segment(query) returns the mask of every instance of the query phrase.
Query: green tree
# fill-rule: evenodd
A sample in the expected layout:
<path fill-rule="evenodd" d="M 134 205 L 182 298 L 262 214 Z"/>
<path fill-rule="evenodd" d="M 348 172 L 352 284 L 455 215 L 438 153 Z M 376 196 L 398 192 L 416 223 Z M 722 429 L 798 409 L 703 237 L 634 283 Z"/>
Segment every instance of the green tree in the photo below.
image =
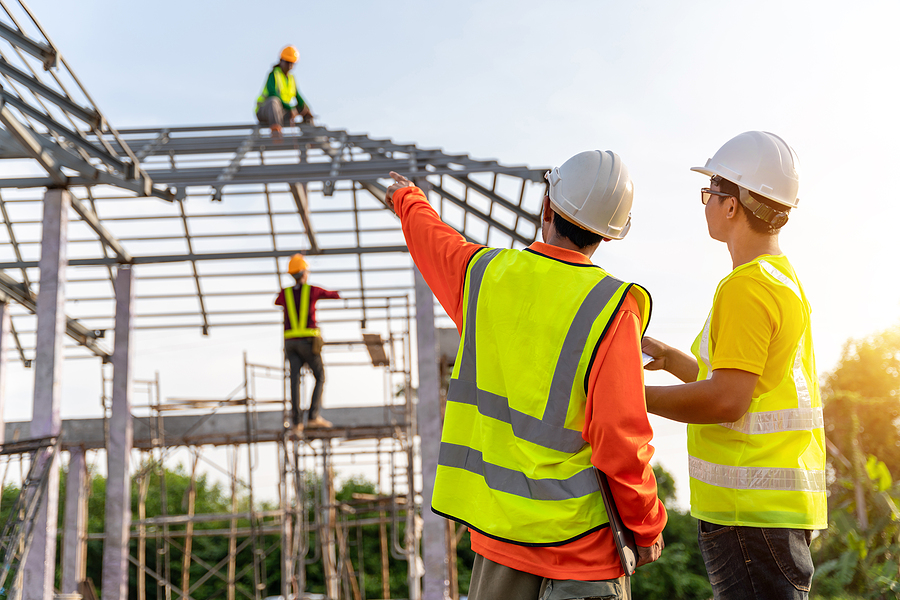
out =
<path fill-rule="evenodd" d="M 834 370 L 826 374 L 822 388 L 824 407 L 826 436 L 830 444 L 827 455 L 829 527 L 812 541 L 812 552 L 817 567 L 811 595 L 821 598 L 896 598 L 900 592 L 900 579 L 897 562 L 900 557 L 900 485 L 892 483 L 891 474 L 900 472 L 900 327 L 896 326 L 879 333 L 846 343 L 840 360 Z"/>
<path fill-rule="evenodd" d="M 664 532 L 665 548 L 659 560 L 638 569 L 632 577 L 632 597 L 648 600 L 704 600 L 712 597 L 712 591 L 697 541 L 697 521 L 687 512 L 682 512 L 674 508 L 667 507 L 668 521 Z M 675 500 L 676 489 L 673 477 L 661 465 L 655 465 L 653 469 L 657 480 L 659 497 L 665 503 L 671 503 Z"/>
<path fill-rule="evenodd" d="M 826 374 L 822 388 L 825 411 L 826 436 L 843 456 L 850 456 L 858 446 L 864 454 L 873 454 L 886 463 L 892 473 L 900 473 L 900 372 L 900 325 L 865 338 L 850 341 L 845 344 L 841 358 L 834 370 Z M 830 464 L 840 472 L 844 467 L 830 458 Z M 854 425 L 854 413 L 859 423 Z"/>

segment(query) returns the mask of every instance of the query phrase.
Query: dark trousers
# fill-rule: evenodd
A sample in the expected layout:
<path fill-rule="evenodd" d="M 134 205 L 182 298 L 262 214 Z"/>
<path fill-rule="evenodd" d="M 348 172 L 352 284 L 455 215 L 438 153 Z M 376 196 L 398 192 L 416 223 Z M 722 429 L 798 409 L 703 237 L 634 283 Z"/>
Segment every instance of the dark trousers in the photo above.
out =
<path fill-rule="evenodd" d="M 698 522 L 699 534 L 699 544 L 716 600 L 805 600 L 808 596 L 814 572 L 814 566 L 810 554 L 811 531 L 800 529 L 729 526 L 714 524 L 702 520 Z"/>
<path fill-rule="evenodd" d="M 314 352 L 313 343 L 313 338 L 292 338 L 285 340 L 284 345 L 285 355 L 289 363 L 290 371 L 290 380 L 292 423 L 296 424 L 300 422 L 300 403 L 299 394 L 300 370 L 304 365 L 308 365 L 316 381 L 311 397 L 309 410 L 307 414 L 307 420 L 315 419 L 319 413 L 325 378 L 324 369 L 321 354 Z"/>
<path fill-rule="evenodd" d="M 553 580 L 507 567 L 476 554 L 471 577 L 468 598 L 472 600 L 493 600 L 501 598 L 505 600 L 532 600 L 597 599 L 631 600 L 630 579 L 623 576 L 613 580 L 589 581 L 563 580 Z"/>

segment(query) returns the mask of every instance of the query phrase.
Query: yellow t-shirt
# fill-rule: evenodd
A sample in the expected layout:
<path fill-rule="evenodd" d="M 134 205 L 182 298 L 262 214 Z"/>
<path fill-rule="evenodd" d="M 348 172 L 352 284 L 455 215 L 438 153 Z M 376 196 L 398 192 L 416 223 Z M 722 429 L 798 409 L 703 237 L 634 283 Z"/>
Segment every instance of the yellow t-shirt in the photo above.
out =
<path fill-rule="evenodd" d="M 824 528 L 827 524 L 825 486 L 825 449 L 822 414 L 811 335 L 809 307 L 794 271 L 785 256 L 764 255 L 736 269 L 719 284 L 710 317 L 692 348 L 701 368 L 697 378 L 706 379 L 711 370 L 728 368 L 744 370 L 759 376 L 747 414 L 733 423 L 688 426 L 688 444 L 692 516 L 717 524 L 762 527 Z"/>
<path fill-rule="evenodd" d="M 798 277 L 785 256 L 764 255 L 749 263 L 740 266 L 720 284 L 711 314 L 709 349 L 712 369 L 738 369 L 760 375 L 753 396 L 757 397 L 774 388 L 780 383 L 795 358 L 798 343 L 806 327 L 808 316 L 796 293 L 787 287 L 776 283 L 757 261 L 763 259 L 796 282 Z"/>

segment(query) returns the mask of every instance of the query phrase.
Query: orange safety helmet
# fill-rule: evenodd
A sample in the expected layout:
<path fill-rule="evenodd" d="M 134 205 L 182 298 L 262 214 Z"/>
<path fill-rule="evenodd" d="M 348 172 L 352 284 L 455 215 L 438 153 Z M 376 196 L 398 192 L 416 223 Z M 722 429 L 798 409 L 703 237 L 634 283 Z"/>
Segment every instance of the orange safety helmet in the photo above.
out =
<path fill-rule="evenodd" d="M 295 46 L 289 45 L 284 48 L 281 53 L 280 58 L 285 61 L 292 63 L 296 63 L 299 59 L 299 54 L 298 50 Z"/>
<path fill-rule="evenodd" d="M 292 275 L 300 272 L 308 270 L 308 264 L 302 254 L 297 253 L 293 255 L 290 259 L 288 267 L 288 273 Z"/>

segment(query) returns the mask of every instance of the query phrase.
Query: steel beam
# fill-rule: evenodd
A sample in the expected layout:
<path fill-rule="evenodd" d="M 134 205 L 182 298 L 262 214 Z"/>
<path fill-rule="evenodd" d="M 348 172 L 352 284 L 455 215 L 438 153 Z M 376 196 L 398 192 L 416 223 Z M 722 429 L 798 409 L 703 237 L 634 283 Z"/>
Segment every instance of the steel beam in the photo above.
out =
<path fill-rule="evenodd" d="M 109 352 L 97 343 L 97 337 L 95 332 L 89 329 L 74 319 L 64 316 L 65 332 L 69 337 L 105 361 L 109 359 Z M 39 315 L 40 300 L 36 301 L 30 291 L 25 288 L 24 284 L 17 282 L 4 273 L 0 271 L 0 292 L 4 293 L 31 312 Z M 27 268 L 40 266 L 40 262 L 29 264 Z M 63 190 L 49 190 L 47 194 L 59 192 Z"/>
<path fill-rule="evenodd" d="M 115 343 L 112 360 L 114 372 L 111 413 L 109 421 L 109 440 L 107 454 L 108 461 L 105 512 L 105 534 L 102 577 L 102 598 L 115 600 L 128 600 L 128 563 L 131 517 L 131 503 L 130 456 L 133 444 L 133 424 L 131 410 L 131 397 L 133 385 L 132 364 L 133 313 L 134 301 L 134 271 L 127 266 L 118 269 L 116 280 L 116 310 Z"/>
<path fill-rule="evenodd" d="M 174 255 L 136 256 L 132 257 L 131 263 L 135 265 L 144 264 L 158 264 L 178 262 L 215 260 L 238 260 L 260 258 L 274 258 L 290 256 L 297 252 L 295 248 L 288 250 L 274 250 Z M 363 248 L 320 248 L 319 252 L 308 252 L 308 254 L 321 256 L 348 255 L 376 253 L 408 253 L 408 248 L 404 245 L 393 245 L 391 246 L 379 246 Z M 119 264 L 115 257 L 99 258 L 75 259 L 69 260 L 69 266 L 102 266 Z M 33 268 L 38 266 L 38 262 L 34 261 L 0 263 L 0 269 L 12 269 Z M 2 273 L 0 273 L 0 281 L 2 281 Z"/>
<path fill-rule="evenodd" d="M 30 437 L 46 437 L 59 435 L 61 427 L 60 407 L 62 383 L 63 342 L 66 324 L 64 312 L 67 228 L 68 224 L 69 193 L 65 190 L 51 189 L 45 194 L 44 203 L 40 267 L 40 292 L 37 302 L 37 338 L 36 345 L 34 399 Z M 54 591 L 59 475 L 57 466 L 59 453 L 53 453 L 53 462 L 50 466 L 46 493 L 36 516 L 32 545 L 25 560 L 24 573 L 24 600 L 52 600 Z"/>
<path fill-rule="evenodd" d="M 462 208 L 470 214 L 482 220 L 489 228 L 492 227 L 502 232 L 514 240 L 526 245 L 530 245 L 533 240 L 522 235 L 497 221 L 489 215 L 480 210 L 463 200 L 458 198 L 438 185 L 432 185 L 432 189 L 443 198 Z"/>
<path fill-rule="evenodd" d="M 0 112 L 0 120 L 10 128 L 15 128 L 17 123 L 20 130 L 9 130 L 31 156 L 36 159 L 49 174 L 51 183 L 35 187 L 63 186 L 70 185 L 73 178 L 66 177 L 59 172 L 59 166 L 63 165 L 79 172 L 80 185 L 111 185 L 135 192 L 143 196 L 151 196 L 170 201 L 174 200 L 174 191 L 154 188 L 152 179 L 136 164 L 123 161 L 103 148 L 98 148 L 82 137 L 81 133 L 68 128 L 14 96 L 0 89 L 0 98 L 2 105 Z M 105 171 L 98 168 L 54 142 L 32 136 L 33 140 L 43 147 L 43 156 L 34 155 L 33 144 L 21 135 L 21 131 L 29 132 L 8 110 L 7 104 L 13 106 L 25 114 L 84 150 L 99 160 L 111 170 Z M 50 163 L 46 157 L 51 155 L 54 159 Z M 5 116 L 2 109 L 6 109 Z"/>
<path fill-rule="evenodd" d="M 17 29 L 13 29 L 4 23 L 0 22 L 0 36 L 6 39 L 13 45 L 31 55 L 42 61 L 44 70 L 49 70 L 57 66 L 59 56 L 56 50 L 52 46 L 30 39 Z"/>
<path fill-rule="evenodd" d="M 236 151 L 232 160 L 229 164 L 216 179 L 216 184 L 213 188 L 213 200 L 217 201 L 221 201 L 224 184 L 230 181 L 240 168 L 240 164 L 246 154 L 259 136 L 259 128 L 257 127 L 240 145 Z"/>
<path fill-rule="evenodd" d="M 95 110 L 82 107 L 74 103 L 71 99 L 48 87 L 42 82 L 33 76 L 15 67 L 4 58 L 0 56 L 0 73 L 20 83 L 34 93 L 43 97 L 71 115 L 81 120 L 92 127 L 99 127 L 101 120 L 101 115 Z"/>
<path fill-rule="evenodd" d="M 312 227 L 308 196 L 304 185 L 294 183 L 289 186 L 309 241 L 311 250 L 313 254 L 318 253 L 320 250 L 313 227 Z"/>
<path fill-rule="evenodd" d="M 166 439 L 159 440 L 157 417 L 133 417 L 133 448 L 143 450 L 151 450 L 159 447 L 160 442 L 167 447 L 198 445 L 222 446 L 255 442 L 282 442 L 285 433 L 282 409 L 257 412 L 252 440 L 248 435 L 246 417 L 239 400 L 231 400 L 227 405 L 240 407 L 240 412 L 218 412 L 204 407 L 202 414 L 163 414 L 162 426 Z M 390 407 L 355 407 L 322 409 L 322 416 L 335 424 L 333 428 L 306 431 L 306 439 L 325 439 L 334 437 L 343 439 L 390 438 L 394 436 L 395 428 L 408 426 L 403 406 Z M 100 450 L 106 447 L 104 418 L 68 419 L 62 422 L 61 448 L 65 450 L 82 447 L 86 450 Z M 32 426 L 30 422 L 6 422 L 6 439 L 31 439 Z"/>
<path fill-rule="evenodd" d="M 127 170 L 125 162 L 105 149 L 98 147 L 83 137 L 81 133 L 70 128 L 57 121 L 51 116 L 38 110 L 20 98 L 1 90 L 0 95 L 4 101 L 17 109 L 27 116 L 35 120 L 49 129 L 65 137 L 70 142 L 78 146 L 95 158 L 99 159 L 108 166 L 124 174 Z"/>
<path fill-rule="evenodd" d="M 122 263 L 127 263 L 131 262 L 131 257 L 121 244 L 102 224 L 98 216 L 89 208 L 82 203 L 76 198 L 72 197 L 71 200 L 72 207 L 98 236 L 104 245 L 114 252 Z"/>
<path fill-rule="evenodd" d="M 5 442 L 4 433 L 5 435 L 5 404 L 6 384 L 8 365 L 7 356 L 10 336 L 9 332 L 11 325 L 11 320 L 8 305 L 4 298 L 0 303 L 0 446 Z"/>
<path fill-rule="evenodd" d="M 423 519 L 422 550 L 424 569 L 422 600 L 444 600 L 449 598 L 449 580 L 446 531 L 446 520 L 430 510 L 440 447 L 442 425 L 439 372 L 437 354 L 437 344 L 434 320 L 434 296 L 418 269 L 414 268 L 416 299 L 416 326 L 418 381 L 418 398 L 417 419 L 421 450 L 422 478 Z"/>
<path fill-rule="evenodd" d="M 51 181 L 50 185 L 65 185 L 69 179 L 60 171 L 60 166 L 52 155 L 44 149 L 31 130 L 23 125 L 8 107 L 4 92 L 0 91 L 3 96 L 0 100 L 0 121 L 5 125 L 7 130 L 16 140 L 31 158 L 37 161 L 43 169 L 47 171 Z"/>

